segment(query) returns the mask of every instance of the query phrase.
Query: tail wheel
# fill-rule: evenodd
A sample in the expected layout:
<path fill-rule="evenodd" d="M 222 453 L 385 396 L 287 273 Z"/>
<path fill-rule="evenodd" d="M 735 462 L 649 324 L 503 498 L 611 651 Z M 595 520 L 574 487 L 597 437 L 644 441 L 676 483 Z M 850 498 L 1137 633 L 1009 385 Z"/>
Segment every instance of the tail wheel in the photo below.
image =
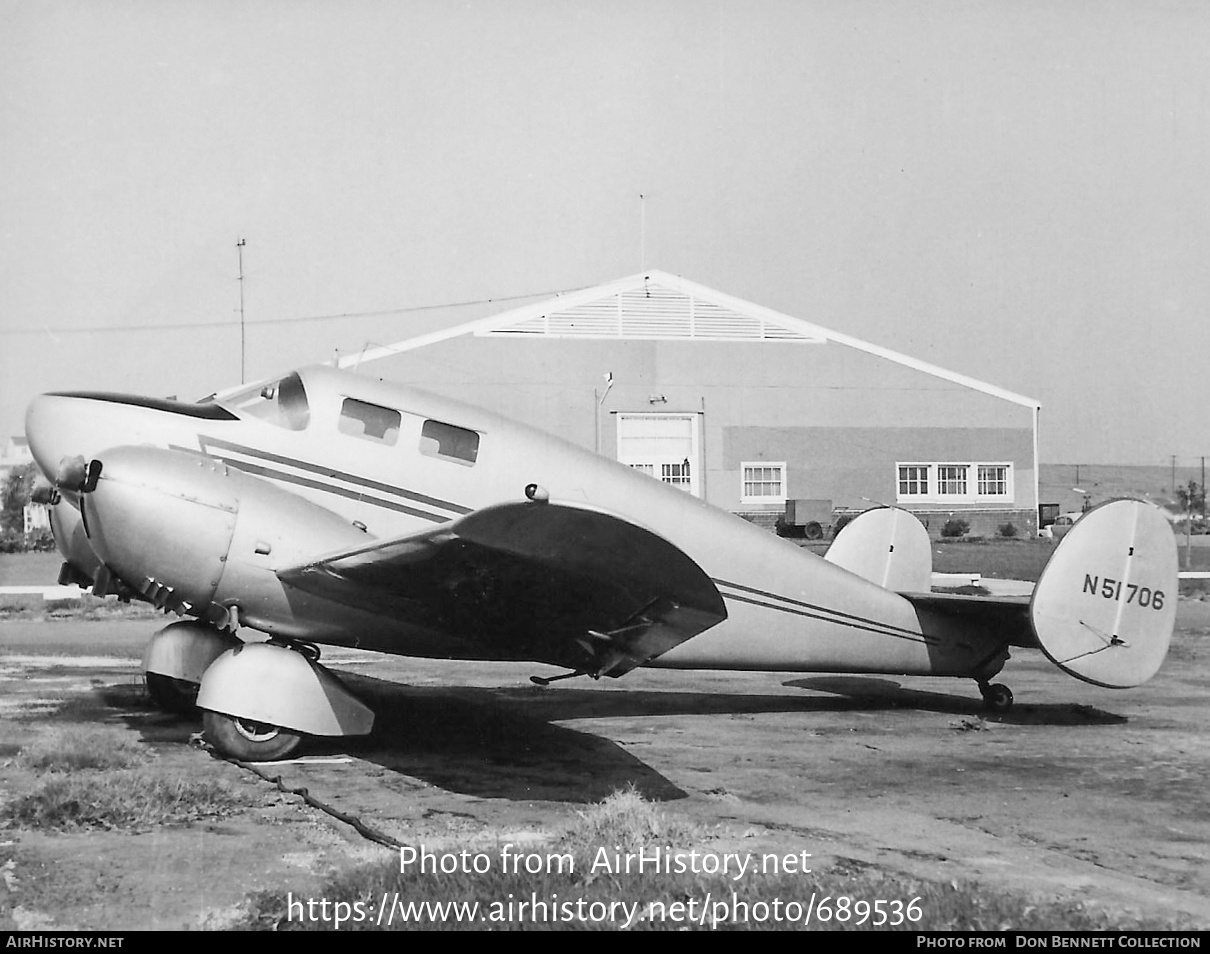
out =
<path fill-rule="evenodd" d="M 196 712 L 196 700 L 200 686 L 196 683 L 156 673 L 146 672 L 145 676 L 146 688 L 151 699 L 161 710 L 183 715 L 189 715 Z"/>
<path fill-rule="evenodd" d="M 223 756 L 243 761 L 273 761 L 287 758 L 296 752 L 304 737 L 299 733 L 276 726 L 206 710 L 203 715 L 203 737 Z"/>
<path fill-rule="evenodd" d="M 1012 707 L 1014 700 L 1013 694 L 1009 688 L 1001 683 L 992 685 L 981 685 L 980 689 L 983 699 L 985 709 L 991 712 L 999 713 L 1006 712 Z"/>

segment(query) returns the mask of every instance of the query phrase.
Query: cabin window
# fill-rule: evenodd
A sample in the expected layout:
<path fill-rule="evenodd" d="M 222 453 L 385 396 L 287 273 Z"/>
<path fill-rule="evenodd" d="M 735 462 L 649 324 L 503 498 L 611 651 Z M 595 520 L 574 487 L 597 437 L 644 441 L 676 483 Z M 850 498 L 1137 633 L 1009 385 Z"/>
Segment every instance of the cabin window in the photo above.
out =
<path fill-rule="evenodd" d="M 422 454 L 467 465 L 476 463 L 479 447 L 480 436 L 478 432 L 434 420 L 426 420 L 422 427 L 419 449 Z"/>
<path fill-rule="evenodd" d="M 309 422 L 309 402 L 300 376 L 295 372 L 280 380 L 266 385 L 259 385 L 222 402 L 233 408 L 243 416 L 251 416 L 290 430 L 300 431 L 306 428 Z"/>
<path fill-rule="evenodd" d="M 394 444 L 398 437 L 401 416 L 399 411 L 351 398 L 346 398 L 342 404 L 339 427 L 341 433 L 390 445 Z"/>

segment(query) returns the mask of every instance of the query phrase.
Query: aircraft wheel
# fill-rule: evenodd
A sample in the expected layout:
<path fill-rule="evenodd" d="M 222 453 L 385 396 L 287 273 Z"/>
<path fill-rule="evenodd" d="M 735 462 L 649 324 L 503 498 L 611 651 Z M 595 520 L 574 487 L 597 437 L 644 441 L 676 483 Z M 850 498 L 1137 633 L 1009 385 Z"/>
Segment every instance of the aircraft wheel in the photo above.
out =
<path fill-rule="evenodd" d="M 203 717 L 203 738 L 224 756 L 243 761 L 271 761 L 284 759 L 293 754 L 301 744 L 303 736 L 299 733 L 276 726 L 205 710 Z"/>
<path fill-rule="evenodd" d="M 151 699 L 162 710 L 173 713 L 187 715 L 196 712 L 196 699 L 200 688 L 198 684 L 157 673 L 146 672 L 145 677 L 146 688 Z"/>
<path fill-rule="evenodd" d="M 981 688 L 985 708 L 989 711 L 998 713 L 1010 711 L 1014 701 L 1013 694 L 1009 688 L 1002 684 L 995 684 Z"/>

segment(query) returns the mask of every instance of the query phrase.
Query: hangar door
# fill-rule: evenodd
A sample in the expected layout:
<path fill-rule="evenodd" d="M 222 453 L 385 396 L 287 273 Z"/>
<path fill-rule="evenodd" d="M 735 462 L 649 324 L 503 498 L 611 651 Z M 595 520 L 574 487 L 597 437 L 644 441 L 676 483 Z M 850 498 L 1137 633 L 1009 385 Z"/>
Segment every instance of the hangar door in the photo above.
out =
<path fill-rule="evenodd" d="M 617 444 L 619 461 L 698 497 L 702 496 L 700 457 L 700 427 L 698 414 L 617 413 Z"/>

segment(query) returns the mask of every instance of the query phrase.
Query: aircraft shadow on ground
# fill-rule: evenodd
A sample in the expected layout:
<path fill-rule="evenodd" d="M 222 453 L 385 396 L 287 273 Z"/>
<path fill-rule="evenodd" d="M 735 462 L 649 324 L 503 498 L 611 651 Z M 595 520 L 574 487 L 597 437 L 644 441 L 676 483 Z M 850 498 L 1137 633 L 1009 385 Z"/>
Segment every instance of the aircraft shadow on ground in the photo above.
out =
<path fill-rule="evenodd" d="M 819 692 L 832 693 L 844 700 L 841 705 L 819 706 L 811 704 L 810 708 L 873 710 L 906 709 L 986 717 L 1005 724 L 1066 726 L 1077 725 L 1113 725 L 1127 723 L 1127 717 L 1087 705 L 1066 703 L 1016 704 L 1006 713 L 988 713 L 977 695 L 967 696 L 907 688 L 892 679 L 866 676 L 822 676 L 789 680 L 782 685 Z"/>
<path fill-rule="evenodd" d="M 981 701 L 975 697 L 905 688 L 892 679 L 855 676 L 827 676 L 796 679 L 782 683 L 821 695 L 743 694 L 700 691 L 621 690 L 521 687 L 411 686 L 352 673 L 340 673 L 340 678 L 377 713 L 374 732 L 366 738 L 310 739 L 305 753 L 319 755 L 347 753 L 387 769 L 460 794 L 503 799 L 591 803 L 630 785 L 653 801 L 668 801 L 686 797 L 686 793 L 616 741 L 557 723 L 584 719 L 633 718 L 676 715 L 735 715 L 788 712 L 807 713 L 907 709 L 973 716 L 982 715 Z M 118 685 L 94 688 L 96 706 L 84 705 L 79 712 L 121 709 L 123 718 L 149 742 L 187 744 L 200 729 L 200 720 L 157 712 L 139 686 Z M 1010 713 L 992 717 L 1003 723 L 1025 725 L 1102 725 L 1124 723 L 1126 718 L 1081 704 L 1017 705 Z"/>

